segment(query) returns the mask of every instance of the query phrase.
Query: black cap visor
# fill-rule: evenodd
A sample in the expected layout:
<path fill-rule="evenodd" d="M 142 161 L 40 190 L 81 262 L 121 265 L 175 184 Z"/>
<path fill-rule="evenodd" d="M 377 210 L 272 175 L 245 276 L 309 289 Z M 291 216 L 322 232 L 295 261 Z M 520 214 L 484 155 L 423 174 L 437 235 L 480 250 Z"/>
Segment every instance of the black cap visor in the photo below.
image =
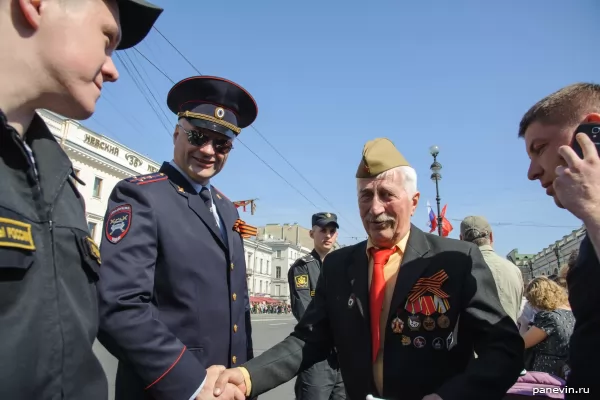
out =
<path fill-rule="evenodd" d="M 117 50 L 122 50 L 134 47 L 146 37 L 160 15 L 163 11 L 163 9 L 143 0 L 117 0 L 120 17 L 120 21 L 122 37 Z"/>
<path fill-rule="evenodd" d="M 337 222 L 333 219 L 321 219 L 317 221 L 316 221 L 315 225 L 320 227 L 323 228 L 329 225 L 333 225 L 337 228 L 335 229 L 339 229 L 339 226 Z"/>
<path fill-rule="evenodd" d="M 233 131 L 222 125 L 218 124 L 205 120 L 194 118 L 185 118 L 189 123 L 199 128 L 203 128 L 226 136 L 233 141 L 237 136 Z"/>

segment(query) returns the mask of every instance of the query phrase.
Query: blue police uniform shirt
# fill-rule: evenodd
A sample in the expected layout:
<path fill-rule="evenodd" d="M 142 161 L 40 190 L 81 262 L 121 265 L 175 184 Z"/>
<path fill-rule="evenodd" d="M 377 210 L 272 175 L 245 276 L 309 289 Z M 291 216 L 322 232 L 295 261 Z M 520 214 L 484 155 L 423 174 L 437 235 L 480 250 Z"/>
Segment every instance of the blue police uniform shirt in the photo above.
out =
<path fill-rule="evenodd" d="M 199 194 L 203 187 L 205 187 L 209 190 L 210 195 L 211 199 L 211 205 L 210 210 L 215 218 L 217 225 L 219 228 L 222 237 L 227 244 L 227 237 L 226 232 L 224 228 L 224 224 L 221 219 L 212 197 L 212 191 L 210 186 L 210 182 L 205 186 L 202 185 L 194 181 L 172 160 L 168 163 L 185 177 L 185 178 Z"/>

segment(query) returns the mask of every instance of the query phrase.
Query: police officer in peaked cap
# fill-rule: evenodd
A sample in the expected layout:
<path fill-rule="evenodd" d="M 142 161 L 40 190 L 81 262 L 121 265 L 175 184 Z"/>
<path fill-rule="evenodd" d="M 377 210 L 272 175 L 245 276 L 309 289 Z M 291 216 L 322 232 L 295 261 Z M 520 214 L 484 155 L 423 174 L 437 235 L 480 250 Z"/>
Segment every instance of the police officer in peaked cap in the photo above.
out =
<path fill-rule="evenodd" d="M 43 0 L 0 0 L 0 35 L 3 44 L 0 59 L 0 393 L 0 399 L 108 400 L 108 382 L 100 362 L 92 349 L 98 332 L 97 283 L 101 260 L 98 247 L 89 231 L 84 201 L 76 182 L 83 183 L 75 174 L 71 160 L 64 151 L 72 146 L 66 136 L 62 146 L 36 110 L 43 109 L 59 114 L 66 119 L 85 119 L 93 115 L 101 84 L 118 80 L 118 72 L 111 58 L 114 50 L 131 48 L 145 37 L 163 10 L 142 0 L 47 1 Z"/>
<path fill-rule="evenodd" d="M 200 76 L 181 80 L 169 92 L 166 104 L 177 117 L 173 138 L 174 146 L 173 159 L 164 163 L 158 173 L 129 178 L 118 183 L 110 196 L 101 248 L 103 259 L 99 289 L 101 324 L 100 340 L 119 361 L 116 385 L 116 400 L 212 399 L 212 385 L 219 372 L 217 366 L 234 367 L 253 358 L 250 315 L 242 234 L 253 230 L 240 220 L 237 210 L 229 199 L 212 185 L 213 178 L 223 169 L 242 129 L 250 125 L 257 117 L 257 106 L 251 95 L 240 86 L 223 78 Z M 225 395 L 245 396 L 236 386 L 229 386 Z"/>
<path fill-rule="evenodd" d="M 314 241 L 314 247 L 311 253 L 296 260 L 289 270 L 288 275 L 292 313 L 299 322 L 314 297 L 315 291 L 325 257 L 331 252 L 336 241 L 339 227 L 336 214 L 327 212 L 321 212 L 312 215 L 312 228 L 309 234 Z M 338 364 L 336 350 L 332 349 L 328 358 L 313 365 L 307 369 L 300 371 L 296 378 L 295 389 L 296 400 L 338 400 L 347 398 L 340 370 Z"/>

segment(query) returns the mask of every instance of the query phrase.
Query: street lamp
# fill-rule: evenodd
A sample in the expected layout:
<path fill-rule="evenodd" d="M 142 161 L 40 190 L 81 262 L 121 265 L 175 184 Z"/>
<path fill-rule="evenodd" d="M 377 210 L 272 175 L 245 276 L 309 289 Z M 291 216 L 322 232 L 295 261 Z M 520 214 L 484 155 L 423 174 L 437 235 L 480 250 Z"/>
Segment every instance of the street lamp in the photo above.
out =
<path fill-rule="evenodd" d="M 438 181 L 441 180 L 442 177 L 440 172 L 443 166 L 437 161 L 437 157 L 439 153 L 439 147 L 436 145 L 432 145 L 429 150 L 433 158 L 433 162 L 430 168 L 432 172 L 431 176 L 431 180 L 435 182 L 436 190 L 437 213 L 438 227 L 438 232 L 439 236 L 442 236 L 442 217 L 440 214 L 440 206 L 439 185 Z"/>
<path fill-rule="evenodd" d="M 560 263 L 561 265 L 560 258 L 560 254 L 558 246 L 555 244 L 554 248 L 554 252 L 557 260 L 557 269 L 560 269 Z"/>
<path fill-rule="evenodd" d="M 532 268 L 533 263 L 531 259 L 529 259 L 528 262 L 530 273 L 530 279 L 533 279 L 534 278 L 533 273 L 533 266 Z"/>

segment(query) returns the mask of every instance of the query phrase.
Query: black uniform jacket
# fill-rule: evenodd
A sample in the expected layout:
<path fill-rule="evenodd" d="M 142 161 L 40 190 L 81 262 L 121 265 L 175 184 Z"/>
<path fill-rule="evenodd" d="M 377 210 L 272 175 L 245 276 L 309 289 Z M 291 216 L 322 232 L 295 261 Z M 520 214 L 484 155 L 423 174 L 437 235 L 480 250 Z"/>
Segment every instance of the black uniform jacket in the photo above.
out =
<path fill-rule="evenodd" d="M 98 317 L 96 287 L 100 258 L 97 247 L 89 236 L 83 200 L 75 186 L 72 164 L 41 118 L 36 115 L 25 135 L 26 142 L 32 150 L 37 168 L 37 176 L 23 143 L 14 130 L 7 125 L 4 115 L 0 111 L 0 399 L 22 399 L 107 400 L 108 386 L 105 374 L 92 349 L 98 328 Z"/>
<path fill-rule="evenodd" d="M 234 367 L 252 358 L 250 311 L 245 274 L 246 270 L 242 236 L 233 229 L 238 216 L 237 210 L 229 200 L 212 187 L 213 199 L 226 230 L 227 238 L 223 240 L 212 213 L 186 179 L 166 162 L 159 173 L 128 179 L 118 183 L 111 194 L 101 248 L 103 263 L 99 288 L 101 324 L 99 338 L 108 350 L 119 359 L 116 386 L 116 400 L 161 399 L 188 400 L 205 379 L 205 369 L 216 364 Z"/>
<path fill-rule="evenodd" d="M 426 395 L 436 392 L 444 400 L 499 400 L 515 381 L 523 367 L 524 344 L 515 324 L 502 309 L 492 275 L 477 247 L 472 244 L 427 234 L 412 226 L 393 296 L 385 336 L 383 393 L 378 394 L 385 399 L 420 400 Z M 326 358 L 332 344 L 337 347 L 339 362 L 349 399 L 362 400 L 369 394 L 377 395 L 373 381 L 369 319 L 368 261 L 365 241 L 356 245 L 336 250 L 327 256 L 313 301 L 291 335 L 271 349 L 244 365 L 250 373 L 253 397 L 292 379 L 300 370 Z M 429 315 L 424 306 L 406 312 L 407 298 L 416 293 L 424 304 L 434 301 L 439 310 Z M 443 281 L 438 289 L 430 283 Z M 434 324 L 424 321 L 430 316 Z M 418 292 L 423 287 L 433 289 Z M 474 350 L 479 357 L 474 360 Z"/>
<path fill-rule="evenodd" d="M 321 264 L 320 257 L 314 249 L 311 253 L 298 259 L 293 263 L 288 272 L 288 281 L 290 292 L 291 307 L 293 315 L 300 320 L 314 296 L 317 284 L 321 271 Z"/>

